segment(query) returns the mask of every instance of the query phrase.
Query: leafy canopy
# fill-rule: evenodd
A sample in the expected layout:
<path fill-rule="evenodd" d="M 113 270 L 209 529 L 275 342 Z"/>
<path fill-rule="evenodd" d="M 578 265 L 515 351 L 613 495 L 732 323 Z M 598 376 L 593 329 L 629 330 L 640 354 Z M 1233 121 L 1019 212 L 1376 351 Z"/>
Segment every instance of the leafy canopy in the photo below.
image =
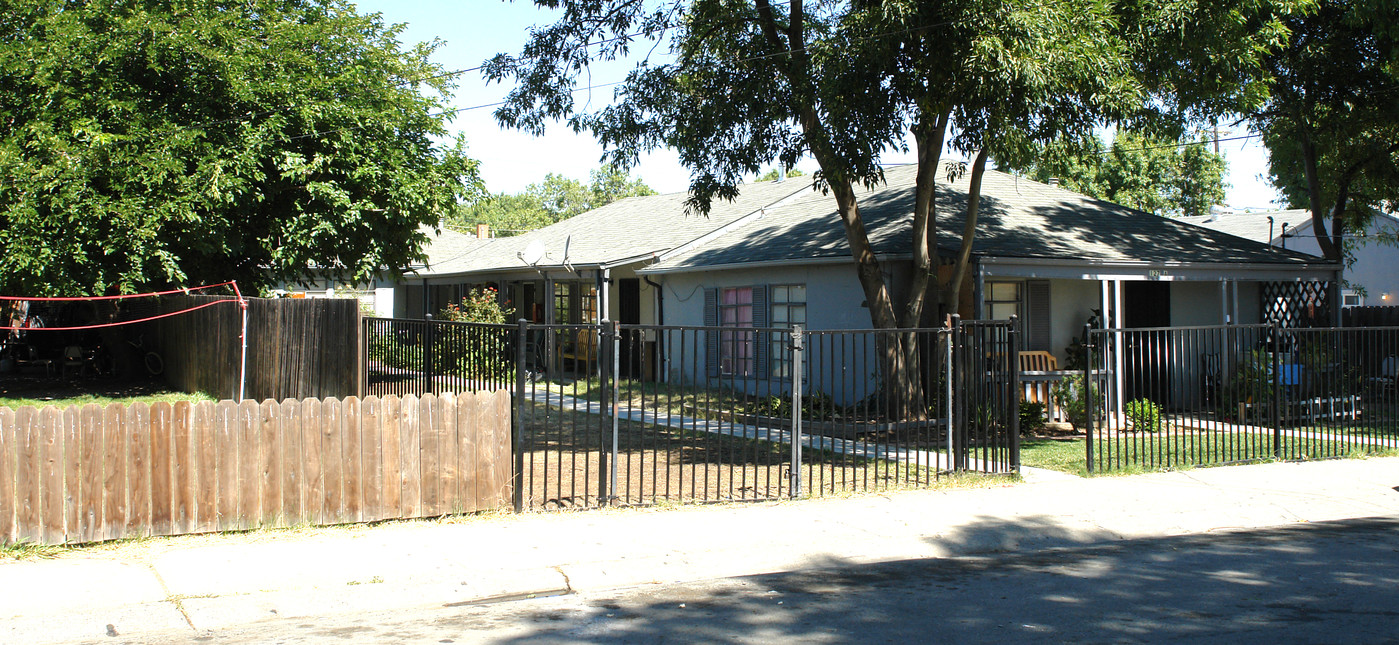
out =
<path fill-rule="evenodd" d="M 1204 135 L 1195 140 L 1167 141 L 1128 131 L 1119 131 L 1106 150 L 1096 138 L 1084 149 L 1071 149 L 1057 145 L 1048 146 L 1037 161 L 1028 169 L 1028 175 L 1041 182 L 1057 177 L 1068 189 L 1093 197 L 1161 215 L 1206 215 L 1212 206 L 1222 203 L 1225 197 L 1225 159 L 1205 146 L 1209 138 Z"/>
<path fill-rule="evenodd" d="M 364 279 L 383 269 L 402 268 L 422 258 L 420 224 L 436 225 L 439 217 L 479 191 L 476 162 L 468 158 L 461 142 L 444 144 L 450 81 L 427 59 L 434 45 L 400 48 L 397 27 L 385 27 L 377 16 L 360 16 L 345 0 L 248 0 L 241 2 L 168 3 L 151 0 L 56 3 L 43 0 L 0 0 L 0 253 L 5 259 L 0 292 L 31 295 L 130 292 L 149 288 L 239 279 L 247 290 L 280 279 L 297 279 L 314 266 L 337 278 Z"/>
<path fill-rule="evenodd" d="M 1328 259 L 1342 260 L 1352 239 L 1346 233 L 1364 225 L 1375 209 L 1394 210 L 1399 203 L 1399 19 L 1399 3 L 1394 0 L 1323 0 L 1312 10 L 1288 16 L 1286 23 L 1292 35 L 1288 45 L 1267 58 L 1266 65 L 1274 80 L 1271 94 L 1261 107 L 1244 113 L 1261 133 L 1268 148 L 1271 180 L 1293 207 L 1309 208 L 1319 244 Z"/>
<path fill-rule="evenodd" d="M 627 197 L 657 194 L 639 178 L 633 178 L 627 173 L 612 166 L 605 165 L 590 172 L 590 180 L 588 184 L 553 173 L 548 174 L 542 182 L 531 184 L 522 192 L 514 195 L 499 193 L 458 208 L 451 219 L 453 223 L 468 227 L 482 223 L 489 224 L 494 232 L 504 236 L 515 235 L 549 225 Z"/>

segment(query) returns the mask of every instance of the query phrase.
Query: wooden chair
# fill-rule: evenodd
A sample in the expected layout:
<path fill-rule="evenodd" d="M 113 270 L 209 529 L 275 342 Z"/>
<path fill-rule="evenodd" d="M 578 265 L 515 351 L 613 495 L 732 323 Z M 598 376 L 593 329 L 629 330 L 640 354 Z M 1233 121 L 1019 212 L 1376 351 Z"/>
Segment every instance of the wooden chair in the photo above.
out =
<path fill-rule="evenodd" d="M 1028 371 L 1036 371 L 1041 372 L 1058 370 L 1057 359 L 1050 353 L 1046 351 L 1025 351 L 1018 354 L 1020 370 L 1023 372 Z"/>
<path fill-rule="evenodd" d="M 595 363 L 597 359 L 597 339 L 595 330 L 587 329 L 579 329 L 575 341 L 572 347 L 560 349 L 560 358 L 569 359 L 576 363 L 583 362 L 588 364 Z"/>

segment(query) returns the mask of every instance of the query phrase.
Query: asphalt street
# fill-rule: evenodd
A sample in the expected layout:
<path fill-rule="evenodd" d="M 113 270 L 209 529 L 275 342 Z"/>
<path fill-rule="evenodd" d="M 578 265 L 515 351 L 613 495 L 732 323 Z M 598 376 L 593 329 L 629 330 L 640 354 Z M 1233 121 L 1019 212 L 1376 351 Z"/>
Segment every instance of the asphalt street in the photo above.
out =
<path fill-rule="evenodd" d="M 1108 643 L 1399 643 L 1399 515 L 1200 534 L 1123 540 L 1107 544 L 944 558 L 923 558 L 864 564 L 832 558 L 792 572 L 722 578 L 539 597 L 424 605 L 416 608 L 322 616 L 213 630 L 146 633 L 131 641 L 116 633 L 87 643 L 624 643 L 994 643 L 1045 642 Z"/>

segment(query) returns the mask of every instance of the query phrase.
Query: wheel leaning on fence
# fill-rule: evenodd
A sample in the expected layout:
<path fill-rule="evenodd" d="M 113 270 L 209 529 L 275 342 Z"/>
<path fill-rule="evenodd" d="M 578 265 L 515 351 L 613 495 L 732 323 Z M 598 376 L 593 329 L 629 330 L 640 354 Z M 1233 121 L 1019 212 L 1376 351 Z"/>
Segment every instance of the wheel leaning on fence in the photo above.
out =
<path fill-rule="evenodd" d="M 154 351 L 146 352 L 143 358 L 143 364 L 147 372 L 151 376 L 157 376 L 162 374 L 164 370 L 164 365 L 162 357 Z"/>

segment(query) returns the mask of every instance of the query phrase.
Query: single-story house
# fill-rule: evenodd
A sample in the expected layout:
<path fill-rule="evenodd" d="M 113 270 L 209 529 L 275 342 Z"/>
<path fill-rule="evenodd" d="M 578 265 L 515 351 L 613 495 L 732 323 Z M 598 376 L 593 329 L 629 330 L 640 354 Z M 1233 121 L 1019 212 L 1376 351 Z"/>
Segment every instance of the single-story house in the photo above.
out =
<path fill-rule="evenodd" d="M 733 202 L 716 202 L 708 216 L 687 212 L 685 193 L 629 198 L 521 236 L 482 240 L 450 258 L 434 249 L 428 267 L 405 278 L 407 297 L 395 313 L 413 318 L 446 304 L 457 293 L 476 285 L 495 286 L 518 315 L 540 323 L 583 323 L 605 318 L 625 323 L 691 326 L 779 327 L 799 323 L 816 330 L 868 329 L 871 323 L 833 198 L 811 188 L 806 180 L 747 184 Z M 1026 349 L 1048 351 L 1060 361 L 1087 321 L 1106 312 L 1104 326 L 1134 328 L 1263 322 L 1294 291 L 1316 298 L 1332 293 L 1340 267 L 1312 256 L 1116 205 L 1005 173 L 989 170 L 983 180 L 981 215 L 959 313 L 965 318 L 1003 319 L 1015 314 L 1023 323 Z M 859 202 L 873 246 L 896 292 L 908 284 L 915 167 L 889 168 L 884 185 L 859 191 Z M 736 374 L 763 380 L 784 375 L 779 352 L 764 351 L 763 340 L 752 347 L 733 348 L 713 363 L 714 351 L 690 351 L 683 367 L 670 359 L 684 348 L 656 347 L 654 373 L 685 381 Z M 968 177 L 939 185 L 937 251 L 944 276 L 960 241 Z M 924 325 L 941 326 L 931 305 Z"/>
<path fill-rule="evenodd" d="M 1392 214 L 1376 212 L 1364 230 L 1350 233 L 1353 259 L 1344 270 L 1343 306 L 1399 306 L 1399 259 L 1399 247 L 1392 242 L 1399 236 L 1399 218 Z M 1321 252 L 1314 233 L 1310 211 L 1303 209 L 1292 209 L 1262 212 L 1226 212 L 1196 217 L 1183 217 L 1178 220 L 1282 248 L 1297 251 L 1320 257 Z"/>

